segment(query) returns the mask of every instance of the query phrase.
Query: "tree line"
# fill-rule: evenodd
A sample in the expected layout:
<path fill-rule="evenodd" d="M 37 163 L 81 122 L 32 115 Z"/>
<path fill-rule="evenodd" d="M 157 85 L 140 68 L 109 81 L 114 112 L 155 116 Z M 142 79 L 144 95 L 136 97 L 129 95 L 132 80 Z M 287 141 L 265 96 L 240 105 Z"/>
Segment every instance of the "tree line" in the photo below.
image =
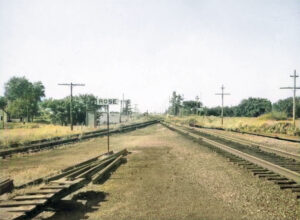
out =
<path fill-rule="evenodd" d="M 196 114 L 200 114 L 203 104 L 200 102 L 198 97 L 195 98 L 195 100 L 188 100 L 184 101 L 184 99 L 183 95 L 177 94 L 176 91 L 174 91 L 170 100 L 170 105 L 168 109 L 167 108 L 167 113 L 168 113 L 172 115 L 185 115 Z"/>
<path fill-rule="evenodd" d="M 12 77 L 9 81 L 5 83 L 5 89 L 4 96 L 0 97 L 0 109 L 7 113 L 8 119 L 17 118 L 21 121 L 33 121 L 33 119 L 56 124 L 66 125 L 70 123 L 70 98 L 68 97 L 61 99 L 43 99 L 45 96 L 45 88 L 41 81 L 31 82 L 24 77 Z M 275 111 L 283 113 L 288 117 L 292 117 L 293 100 L 290 98 L 280 100 L 272 104 L 270 100 L 262 98 L 251 98 L 242 100 L 238 106 L 228 106 L 224 107 L 224 116 L 229 117 L 257 117 L 263 114 Z M 221 107 L 219 106 L 210 108 L 208 107 L 204 107 L 202 102 L 200 102 L 198 97 L 193 100 L 184 100 L 183 95 L 179 94 L 174 91 L 171 96 L 169 109 L 167 109 L 167 113 L 174 115 L 195 115 L 218 116 L 221 114 Z M 72 115 L 74 124 L 84 124 L 87 110 L 94 110 L 100 107 L 96 105 L 97 97 L 92 94 L 83 94 L 73 97 Z M 130 100 L 126 100 L 123 104 L 122 113 L 128 115 L 132 113 Z M 300 98 L 296 98 L 296 117 L 300 117 Z"/>
<path fill-rule="evenodd" d="M 18 118 L 21 121 L 38 121 L 56 124 L 66 125 L 70 123 L 70 97 L 66 97 L 61 99 L 51 99 L 53 98 L 43 99 L 45 96 L 45 88 L 41 81 L 31 82 L 24 77 L 12 77 L 9 81 L 5 83 L 5 89 L 4 96 L 0 96 L 0 109 L 6 113 L 8 117 L 8 121 Z M 87 111 L 92 111 L 101 109 L 101 106 L 96 105 L 98 97 L 91 94 L 81 94 L 73 97 L 72 108 L 73 124 L 84 124 L 85 122 Z M 123 104 L 122 114 L 128 115 L 132 113 L 131 106 L 131 102 L 128 98 Z"/>
<path fill-rule="evenodd" d="M 12 77 L 5 85 L 5 90 L 4 97 L 0 97 L 0 107 L 3 111 L 7 113 L 9 120 L 11 116 L 19 117 L 22 121 L 26 117 L 28 121 L 32 120 L 34 116 L 38 113 L 38 104 L 41 100 L 41 98 L 45 96 L 45 89 L 43 85 L 40 81 L 34 83 L 30 82 L 24 77 Z"/>
<path fill-rule="evenodd" d="M 282 113 L 286 115 L 286 117 L 292 117 L 293 100 L 290 96 L 290 98 L 280 100 L 273 104 L 270 100 L 263 98 L 255 98 L 251 97 L 243 100 L 236 106 L 225 106 L 223 109 L 225 117 L 257 117 L 264 114 L 269 113 L 273 111 Z M 204 107 L 197 97 L 193 100 L 184 101 L 183 95 L 178 94 L 174 91 L 170 100 L 170 105 L 166 113 L 173 115 L 189 115 L 193 114 L 209 116 L 221 116 L 221 106 L 213 107 Z M 300 117 L 300 98 L 296 98 L 296 117 Z"/>

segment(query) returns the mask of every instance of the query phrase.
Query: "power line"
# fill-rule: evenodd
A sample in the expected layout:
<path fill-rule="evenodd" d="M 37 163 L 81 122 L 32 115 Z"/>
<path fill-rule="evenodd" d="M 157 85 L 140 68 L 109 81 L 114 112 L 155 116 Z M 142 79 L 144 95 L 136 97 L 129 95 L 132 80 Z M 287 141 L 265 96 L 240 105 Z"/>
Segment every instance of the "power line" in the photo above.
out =
<path fill-rule="evenodd" d="M 72 110 L 73 94 L 73 86 L 85 86 L 85 84 L 75 84 L 71 82 L 72 83 L 62 83 L 57 85 L 66 86 L 70 86 L 70 121 L 71 131 L 73 131 L 73 119 Z"/>
<path fill-rule="evenodd" d="M 224 93 L 225 86 L 224 88 L 223 84 L 221 87 L 221 91 L 223 92 L 219 93 L 215 93 L 215 95 L 221 95 L 222 99 L 221 115 L 221 123 L 223 127 L 223 112 L 224 98 L 225 95 L 230 95 L 230 93 Z"/>
<path fill-rule="evenodd" d="M 296 73 L 296 70 L 294 70 L 294 74 L 289 76 L 293 78 L 294 78 L 294 86 L 292 87 L 280 87 L 280 89 L 293 89 L 293 124 L 295 128 L 296 111 L 296 90 L 299 89 L 300 89 L 300 87 L 296 87 L 296 78 L 299 77 Z"/>

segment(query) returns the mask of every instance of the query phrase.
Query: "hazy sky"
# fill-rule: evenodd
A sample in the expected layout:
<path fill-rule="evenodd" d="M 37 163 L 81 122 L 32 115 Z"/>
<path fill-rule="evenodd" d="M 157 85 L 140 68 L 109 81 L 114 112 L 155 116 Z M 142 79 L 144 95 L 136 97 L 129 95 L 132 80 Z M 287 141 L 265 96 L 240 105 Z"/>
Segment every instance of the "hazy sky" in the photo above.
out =
<path fill-rule="evenodd" d="M 169 97 L 174 89 L 184 95 L 185 99 L 194 99 L 197 94 L 206 106 L 216 106 L 220 104 L 220 97 L 213 94 L 220 91 L 220 86 L 224 84 L 227 92 L 233 94 L 225 99 L 225 105 L 235 105 L 248 96 L 269 98 L 272 102 L 291 96 L 293 91 L 279 90 L 279 86 L 292 86 L 292 80 L 289 76 L 296 68 L 300 73 L 300 0 L 170 0 L 123 0 L 84 0 L 0 0 L 0 95 L 4 94 L 4 83 L 13 76 L 24 76 L 33 81 L 42 81 L 46 88 L 46 97 L 61 98 L 69 95 L 69 88 L 56 85 L 65 82 L 85 83 L 86 87 L 76 87 L 74 93 L 92 93 L 100 97 L 121 97 L 122 93 L 136 103 L 141 111 L 162 111 L 166 109 Z"/>

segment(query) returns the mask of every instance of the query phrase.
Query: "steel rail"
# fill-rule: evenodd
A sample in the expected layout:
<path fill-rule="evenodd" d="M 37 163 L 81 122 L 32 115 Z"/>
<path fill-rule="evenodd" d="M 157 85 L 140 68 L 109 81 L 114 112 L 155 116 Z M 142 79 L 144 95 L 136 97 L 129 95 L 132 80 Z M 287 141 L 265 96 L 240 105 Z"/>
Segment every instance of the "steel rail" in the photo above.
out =
<path fill-rule="evenodd" d="M 286 138 L 278 136 L 273 136 L 265 134 L 256 133 L 243 131 L 238 131 L 233 129 L 229 129 L 229 131 L 236 133 L 252 135 L 257 136 L 264 137 L 272 139 L 276 139 L 278 140 L 292 142 L 296 143 L 300 143 L 300 139 L 294 139 Z M 214 130 L 220 130 L 225 131 L 225 129 L 224 128 L 216 127 L 210 127 L 202 126 L 195 124 L 193 125 L 189 125 L 192 127 L 202 128 Z"/>
<path fill-rule="evenodd" d="M 281 156 L 290 158 L 300 161 L 300 155 L 295 154 L 288 152 L 282 150 L 276 149 L 249 141 L 243 139 L 231 137 L 229 137 L 226 135 L 222 134 L 218 134 L 214 132 L 205 130 L 201 128 L 196 128 L 184 126 L 181 126 L 187 129 L 191 129 L 196 131 L 199 130 L 202 132 L 209 134 L 216 137 L 222 137 L 222 138 L 227 140 L 245 145 L 251 147 L 256 147 L 264 151 L 274 153 Z"/>
<path fill-rule="evenodd" d="M 219 148 L 230 153 L 246 160 L 253 163 L 268 169 L 269 170 L 279 174 L 295 181 L 295 182 L 300 183 L 300 174 L 296 172 L 287 169 L 259 158 L 253 156 L 240 151 L 219 143 L 215 141 L 210 140 L 207 138 L 205 138 L 200 135 L 193 134 L 172 125 L 167 125 L 163 123 L 162 124 L 164 125 L 180 132 L 181 133 L 191 137 L 195 139 L 200 140 L 214 146 Z"/>

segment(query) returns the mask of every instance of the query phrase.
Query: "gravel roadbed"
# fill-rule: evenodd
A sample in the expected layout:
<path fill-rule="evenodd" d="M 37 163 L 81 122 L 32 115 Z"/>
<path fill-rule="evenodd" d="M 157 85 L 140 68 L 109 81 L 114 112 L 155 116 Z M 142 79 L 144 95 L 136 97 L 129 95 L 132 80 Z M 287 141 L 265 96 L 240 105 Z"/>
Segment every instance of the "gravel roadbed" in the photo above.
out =
<path fill-rule="evenodd" d="M 202 219 L 252 219 L 299 219 L 299 203 L 294 194 L 287 190 L 280 190 L 278 186 L 268 181 L 255 177 L 249 172 L 229 162 L 224 158 L 210 151 L 206 147 L 191 141 L 159 125 L 155 125 L 148 128 L 133 132 L 127 135 L 112 138 L 112 145 L 116 147 L 119 143 L 133 153 L 127 156 L 128 162 L 120 166 L 111 176 L 108 180 L 101 185 L 89 185 L 73 196 L 73 200 L 88 198 L 85 207 L 59 211 L 49 219 L 79 219 L 83 218 L 94 219 L 140 219 L 147 219 L 151 220 L 164 219 L 174 220 L 179 219 L 197 220 Z"/>

